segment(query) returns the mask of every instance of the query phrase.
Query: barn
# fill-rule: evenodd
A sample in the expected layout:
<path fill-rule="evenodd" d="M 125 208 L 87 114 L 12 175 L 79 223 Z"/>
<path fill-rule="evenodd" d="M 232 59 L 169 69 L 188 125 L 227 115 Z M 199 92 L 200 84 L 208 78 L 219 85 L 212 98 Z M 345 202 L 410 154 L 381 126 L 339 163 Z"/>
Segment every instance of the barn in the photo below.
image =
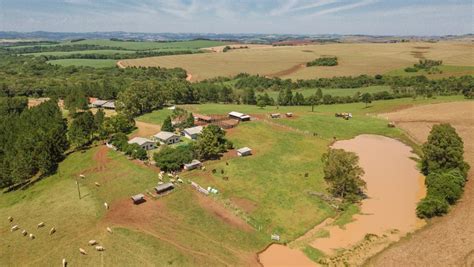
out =
<path fill-rule="evenodd" d="M 145 202 L 145 199 L 143 194 L 138 194 L 131 197 L 131 198 L 133 202 L 133 203 L 137 205 L 142 203 Z"/>
<path fill-rule="evenodd" d="M 171 183 L 165 183 L 160 185 L 159 184 L 156 188 L 155 186 L 155 190 L 158 194 L 162 194 L 165 193 L 174 189 L 174 185 Z"/>
<path fill-rule="evenodd" d="M 229 113 L 228 112 L 228 116 L 231 118 L 238 119 L 236 120 L 243 121 L 249 121 L 251 117 L 248 115 L 238 112 L 233 111 Z"/>
<path fill-rule="evenodd" d="M 192 170 L 197 168 L 201 166 L 203 164 L 198 160 L 192 160 L 192 162 L 187 164 L 184 164 L 184 169 L 187 170 Z"/>

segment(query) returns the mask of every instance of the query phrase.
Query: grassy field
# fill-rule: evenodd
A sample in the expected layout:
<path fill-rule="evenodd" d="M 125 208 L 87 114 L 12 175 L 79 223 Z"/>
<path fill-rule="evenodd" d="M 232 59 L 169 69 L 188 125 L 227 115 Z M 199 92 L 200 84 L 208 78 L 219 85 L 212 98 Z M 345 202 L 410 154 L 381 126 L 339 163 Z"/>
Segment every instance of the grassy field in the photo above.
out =
<path fill-rule="evenodd" d="M 443 72 L 441 73 L 434 73 L 430 74 L 425 70 L 420 70 L 417 72 L 406 72 L 403 67 L 403 69 L 394 70 L 387 73 L 388 75 L 397 76 L 414 76 L 423 75 L 428 77 L 429 78 L 433 79 L 446 78 L 452 76 L 474 75 L 474 66 L 453 66 L 444 65 L 437 67 L 437 68 Z"/>
<path fill-rule="evenodd" d="M 54 65 L 59 65 L 67 67 L 70 66 L 82 66 L 98 68 L 115 67 L 117 62 L 116 60 L 104 59 L 61 59 L 57 60 L 52 60 L 47 62 Z"/>
<path fill-rule="evenodd" d="M 386 91 L 391 92 L 391 88 L 388 86 L 369 86 L 371 87 L 355 88 L 342 88 L 326 89 L 322 89 L 323 94 L 328 94 L 334 96 L 354 96 L 354 94 L 358 92 L 362 94 L 365 93 L 371 93 L 371 94 L 379 92 Z M 299 92 L 305 97 L 313 95 L 316 93 L 317 89 L 313 88 L 311 89 L 301 89 L 293 90 L 293 93 Z M 269 96 L 277 100 L 279 92 L 275 91 L 268 91 Z"/>
<path fill-rule="evenodd" d="M 156 42 L 150 41 L 136 42 L 122 41 L 100 40 L 84 40 L 71 44 L 85 44 L 107 46 L 114 47 L 118 47 L 130 50 L 163 50 L 161 49 L 170 50 L 197 50 L 203 48 L 223 45 L 224 43 L 219 41 L 201 40 L 188 41 L 174 42 Z"/>
<path fill-rule="evenodd" d="M 462 97 L 442 97 L 435 99 L 375 101 L 368 109 L 360 103 L 316 107 L 316 112 L 310 112 L 310 107 L 279 107 L 278 112 L 290 111 L 295 113 L 295 118 L 271 120 L 265 115 L 276 111 L 275 107 L 259 108 L 254 106 L 210 104 L 182 106 L 190 111 L 208 114 L 224 114 L 232 110 L 253 114 L 259 120 L 243 123 L 236 128 L 228 131 L 227 136 L 237 147 L 250 146 L 255 154 L 241 159 L 230 153 L 220 160 L 206 162 L 206 171 L 197 170 L 180 174 L 186 183 L 167 196 L 157 199 L 147 196 L 147 202 L 138 206 L 131 205 L 130 195 L 151 191 L 158 180 L 157 170 L 129 160 L 121 154 L 101 146 L 70 155 L 61 163 L 57 173 L 40 181 L 26 189 L 0 194 L 0 230 L 0 266 L 21 265 L 50 266 L 59 265 L 63 257 L 73 266 L 105 265 L 109 266 L 156 265 L 196 266 L 243 265 L 257 265 L 255 253 L 270 243 L 270 234 L 279 233 L 284 241 L 290 241 L 301 235 L 326 218 L 338 214 L 328 204 L 307 192 L 325 192 L 320 158 L 334 138 L 350 138 L 361 133 L 380 134 L 402 139 L 406 138 L 400 129 L 386 127 L 387 121 L 368 114 L 396 110 L 402 107 L 457 100 Z M 204 187 L 211 186 L 219 190 L 219 195 L 207 197 L 200 196 L 187 184 L 191 179 Z M 165 109 L 145 115 L 137 119 L 151 123 L 159 123 L 171 112 Z M 9 215 L 14 217 L 14 223 L 36 235 L 36 240 L 30 240 L 19 232 L 10 232 L 11 225 L 6 219 Z M 107 249 L 103 254 L 95 251 L 86 243 L 91 239 L 97 240 Z M 353 112 L 354 119 L 347 121 L 334 117 L 334 112 Z M 348 216 L 339 217 L 341 226 L 350 220 L 351 209 Z M 79 179 L 82 198 L 78 198 L 75 179 Z M 89 255 L 83 257 L 77 250 L 81 247 L 88 250 Z M 48 232 L 53 225 L 58 232 L 49 237 Z M 38 229 L 36 225 L 43 220 L 47 227 Z M 110 234 L 105 231 L 105 227 L 113 227 L 114 233 Z M 110 209 L 106 212 L 103 202 L 109 203 Z M 317 257 L 315 250 L 305 252 Z M 80 179 L 78 174 L 84 174 L 86 178 Z"/>
<path fill-rule="evenodd" d="M 52 52 L 48 52 L 32 53 L 24 54 L 22 55 L 42 56 L 65 56 L 73 54 L 98 54 L 102 55 L 121 54 L 133 53 L 136 51 L 124 50 L 84 50 L 80 51 L 74 51 L 66 52 L 60 51 Z"/>
<path fill-rule="evenodd" d="M 365 74 L 373 75 L 386 73 L 413 65 L 421 58 L 443 60 L 444 64 L 452 66 L 474 66 L 473 52 L 474 47 L 471 43 L 451 42 L 425 43 L 413 43 L 384 44 L 364 43 L 356 43 L 279 47 L 275 47 L 235 50 L 225 53 L 212 53 L 189 55 L 182 55 L 136 59 L 123 61 L 125 66 L 147 66 L 182 67 L 193 75 L 193 80 L 197 81 L 218 76 L 233 76 L 241 72 L 295 79 L 306 79 L 322 77 L 347 76 Z M 338 56 L 339 65 L 332 67 L 303 67 L 305 63 L 325 55 Z"/>

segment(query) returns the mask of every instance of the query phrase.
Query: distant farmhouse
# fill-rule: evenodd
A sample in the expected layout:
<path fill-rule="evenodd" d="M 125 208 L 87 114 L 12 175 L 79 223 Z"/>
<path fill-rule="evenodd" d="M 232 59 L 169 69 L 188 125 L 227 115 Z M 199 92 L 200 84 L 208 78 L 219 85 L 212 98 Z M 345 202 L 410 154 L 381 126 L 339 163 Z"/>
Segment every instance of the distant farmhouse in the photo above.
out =
<path fill-rule="evenodd" d="M 146 150 L 150 150 L 155 148 L 155 142 L 149 139 L 140 137 L 136 137 L 128 141 L 129 144 L 137 144 L 142 148 Z"/>
<path fill-rule="evenodd" d="M 196 127 L 187 128 L 183 130 L 183 133 L 186 138 L 193 139 L 193 140 L 198 138 L 197 137 L 202 133 L 203 127 L 201 126 L 194 126 Z"/>
<path fill-rule="evenodd" d="M 180 141 L 180 137 L 177 135 L 171 132 L 162 131 L 153 136 L 154 141 L 159 142 L 162 144 L 166 144 L 169 145 L 177 143 L 181 142 Z"/>
<path fill-rule="evenodd" d="M 94 108 L 98 108 L 111 109 L 115 110 L 115 101 L 111 100 L 102 100 L 98 99 L 90 98 L 90 107 Z"/>
<path fill-rule="evenodd" d="M 230 118 L 232 118 L 236 119 L 240 121 L 249 121 L 251 117 L 248 115 L 238 112 L 233 111 L 228 114 Z"/>

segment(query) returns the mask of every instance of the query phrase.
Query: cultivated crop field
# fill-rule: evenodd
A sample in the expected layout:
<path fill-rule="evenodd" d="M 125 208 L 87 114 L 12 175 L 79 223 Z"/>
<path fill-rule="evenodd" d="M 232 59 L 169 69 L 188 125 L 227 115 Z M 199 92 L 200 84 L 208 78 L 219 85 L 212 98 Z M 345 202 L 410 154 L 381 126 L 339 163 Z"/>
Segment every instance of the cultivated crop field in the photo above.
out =
<path fill-rule="evenodd" d="M 365 74 L 371 75 L 383 74 L 410 66 L 422 58 L 441 60 L 448 66 L 474 66 L 474 45 L 464 42 L 410 43 L 381 44 L 369 43 L 352 43 L 298 46 L 257 48 L 231 50 L 225 53 L 212 53 L 189 55 L 182 55 L 125 60 L 121 63 L 125 66 L 145 66 L 182 67 L 192 74 L 195 81 L 221 76 L 233 76 L 241 72 L 295 79 L 307 79 L 319 77 L 351 76 Z M 328 56 L 338 56 L 339 65 L 331 67 L 305 67 L 306 63 L 319 57 Z M 452 69 L 446 68 L 445 74 L 458 72 L 458 68 Z M 468 69 L 467 74 L 474 74 L 473 69 Z"/>
<path fill-rule="evenodd" d="M 47 62 L 54 65 L 60 65 L 65 67 L 72 66 L 83 66 L 88 67 L 101 68 L 114 67 L 116 64 L 116 60 L 106 59 L 60 59 L 56 60 L 51 60 Z"/>

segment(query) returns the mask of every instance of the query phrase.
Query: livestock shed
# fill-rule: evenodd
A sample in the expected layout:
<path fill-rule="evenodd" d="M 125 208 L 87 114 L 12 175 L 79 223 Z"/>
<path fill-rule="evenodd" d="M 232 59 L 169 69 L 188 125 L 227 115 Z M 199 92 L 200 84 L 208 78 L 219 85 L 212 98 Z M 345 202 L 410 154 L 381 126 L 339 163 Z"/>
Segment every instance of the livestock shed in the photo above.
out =
<path fill-rule="evenodd" d="M 271 116 L 270 117 L 274 119 L 279 118 L 281 117 L 280 113 L 274 113 L 269 115 Z"/>
<path fill-rule="evenodd" d="M 198 160 L 192 160 L 191 163 L 185 164 L 184 165 L 184 169 L 187 170 L 192 170 L 197 168 L 201 166 L 203 164 Z"/>
<path fill-rule="evenodd" d="M 133 203 L 137 205 L 142 203 L 145 202 L 145 199 L 143 194 L 138 194 L 131 197 L 131 198 L 133 202 Z"/>
<path fill-rule="evenodd" d="M 142 148 L 146 150 L 150 150 L 155 148 L 155 142 L 149 139 L 140 137 L 135 137 L 127 142 L 130 144 L 137 144 Z"/>
<path fill-rule="evenodd" d="M 165 183 L 160 185 L 159 184 L 156 188 L 155 186 L 155 190 L 158 194 L 162 194 L 165 193 L 174 189 L 174 185 L 171 183 Z"/>
<path fill-rule="evenodd" d="M 240 121 L 249 121 L 251 117 L 248 115 L 238 112 L 233 111 L 227 114 L 230 116 L 228 117 L 238 119 Z"/>
<path fill-rule="evenodd" d="M 247 147 L 242 147 L 244 148 L 237 149 L 237 155 L 240 157 L 247 156 L 252 154 L 252 150 L 251 149 Z"/>
<path fill-rule="evenodd" d="M 177 135 L 171 132 L 161 131 L 153 136 L 153 138 L 156 142 L 160 142 L 162 144 L 168 144 L 166 145 L 174 144 L 180 142 L 180 137 Z"/>
<path fill-rule="evenodd" d="M 212 117 L 200 114 L 195 114 L 193 115 L 195 119 L 195 120 L 202 121 L 207 123 L 211 123 L 213 121 Z"/>
<path fill-rule="evenodd" d="M 183 130 L 183 133 L 186 138 L 191 139 L 195 139 L 202 133 L 203 127 L 201 126 L 194 126 L 196 127 L 187 128 Z"/>

